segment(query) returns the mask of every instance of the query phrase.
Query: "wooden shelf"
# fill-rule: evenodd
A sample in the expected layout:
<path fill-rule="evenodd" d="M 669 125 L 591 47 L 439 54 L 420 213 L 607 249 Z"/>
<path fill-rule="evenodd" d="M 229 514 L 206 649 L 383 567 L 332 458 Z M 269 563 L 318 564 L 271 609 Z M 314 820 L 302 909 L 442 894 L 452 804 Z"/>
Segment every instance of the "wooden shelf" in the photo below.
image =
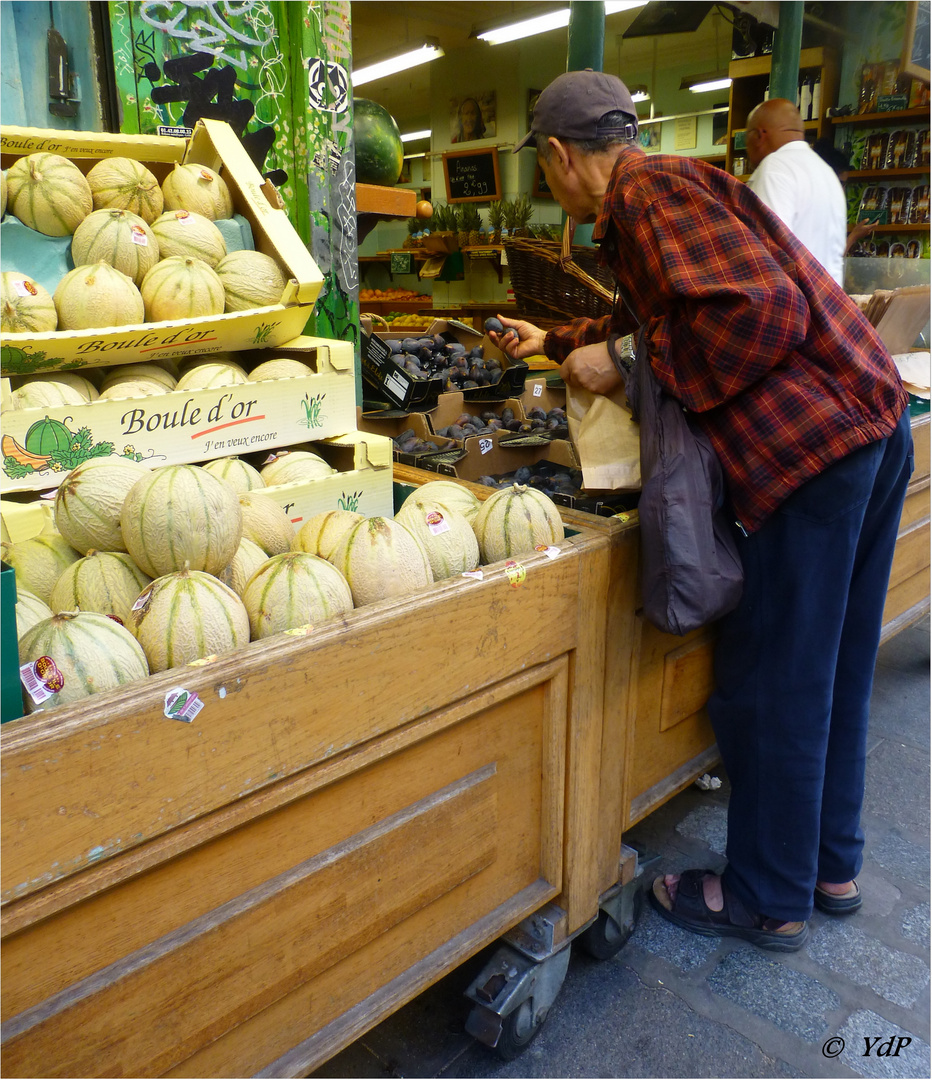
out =
<path fill-rule="evenodd" d="M 878 233 L 899 233 L 903 232 L 916 233 L 928 233 L 930 230 L 930 223 L 922 223 L 920 224 L 880 224 L 874 225 L 871 231 Z M 849 229 L 853 227 L 853 222 L 848 227 Z"/>
<path fill-rule="evenodd" d="M 411 189 L 363 184 L 356 184 L 356 202 L 357 214 L 376 214 L 381 216 L 406 218 L 416 216 L 417 192 Z"/>
<path fill-rule="evenodd" d="M 834 125 L 839 124 L 870 124 L 913 119 L 929 121 L 929 110 L 927 106 L 911 109 L 865 114 L 856 114 L 832 117 L 830 122 Z"/>
<path fill-rule="evenodd" d="M 891 179 L 891 178 L 930 174 L 930 166 L 926 165 L 899 169 L 885 169 L 851 170 L 847 173 L 848 179 Z"/>

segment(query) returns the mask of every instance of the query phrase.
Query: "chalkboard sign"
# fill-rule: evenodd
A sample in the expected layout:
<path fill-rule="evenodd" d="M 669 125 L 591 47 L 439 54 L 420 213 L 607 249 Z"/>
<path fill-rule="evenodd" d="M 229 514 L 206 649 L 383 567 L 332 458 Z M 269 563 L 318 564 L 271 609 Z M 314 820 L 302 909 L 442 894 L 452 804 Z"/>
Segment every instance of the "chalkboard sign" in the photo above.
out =
<path fill-rule="evenodd" d="M 532 191 L 533 196 L 539 198 L 546 198 L 553 199 L 554 195 L 547 184 L 545 176 L 538 162 L 535 168 Z"/>
<path fill-rule="evenodd" d="M 906 30 L 903 51 L 901 58 L 901 72 L 915 77 L 928 84 L 930 80 L 930 0 L 911 0 L 907 4 Z"/>
<path fill-rule="evenodd" d="M 443 165 L 448 203 L 483 202 L 501 199 L 501 185 L 497 147 L 484 148 L 450 152 L 443 154 Z"/>

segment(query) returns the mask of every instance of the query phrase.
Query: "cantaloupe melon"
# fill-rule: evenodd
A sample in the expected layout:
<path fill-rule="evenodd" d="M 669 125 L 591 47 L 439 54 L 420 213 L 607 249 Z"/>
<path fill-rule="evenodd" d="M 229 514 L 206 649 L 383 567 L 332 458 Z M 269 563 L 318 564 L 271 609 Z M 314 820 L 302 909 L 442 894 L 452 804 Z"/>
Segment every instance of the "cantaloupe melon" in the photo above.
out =
<path fill-rule="evenodd" d="M 152 578 L 179 571 L 188 565 L 190 569 L 216 574 L 221 573 L 233 558 L 243 533 L 243 519 L 236 493 L 227 485 L 197 465 L 161 466 L 140 479 L 127 494 L 121 513 L 121 524 L 125 548 L 139 567 Z"/>
<path fill-rule="evenodd" d="M 263 362 L 254 368 L 249 374 L 249 381 L 261 381 L 269 379 L 304 377 L 315 372 L 307 365 L 292 359 L 281 358 Z"/>
<path fill-rule="evenodd" d="M 246 584 L 259 567 L 270 558 L 255 542 L 244 537 L 241 541 L 236 553 L 230 565 L 219 576 L 220 580 L 241 597 Z"/>
<path fill-rule="evenodd" d="M 304 522 L 294 539 L 292 546 L 294 550 L 300 550 L 329 560 L 340 540 L 351 527 L 364 519 L 364 515 L 352 511 L 337 509 L 316 514 Z"/>
<path fill-rule="evenodd" d="M 203 260 L 190 257 L 172 256 L 162 260 L 148 272 L 141 285 L 141 291 L 147 320 L 153 322 L 190 319 L 222 314 L 224 307 L 224 297 L 222 285 L 214 270 Z"/>
<path fill-rule="evenodd" d="M 492 494 L 481 506 L 473 525 L 479 544 L 483 563 L 490 563 L 531 553 L 540 545 L 549 546 L 560 542 L 564 537 L 564 527 L 556 506 L 546 495 L 529 486 L 514 484 Z"/>
<path fill-rule="evenodd" d="M 420 544 L 404 526 L 389 518 L 376 516 L 367 518 L 351 527 L 339 542 L 330 560 L 348 581 L 356 607 L 391 597 L 401 596 L 432 583 L 433 576 L 428 557 Z"/>
<path fill-rule="evenodd" d="M 138 215 L 148 224 L 152 224 L 163 212 L 163 197 L 158 180 L 150 170 L 140 162 L 126 157 L 112 157 L 100 161 L 89 170 L 87 177 L 95 209 L 107 209 L 112 208 L 126 210 Z"/>
<path fill-rule="evenodd" d="M 290 551 L 269 559 L 256 570 L 244 588 L 242 598 L 248 613 L 252 639 L 256 640 L 286 630 L 319 623 L 352 610 L 353 600 L 349 586 L 338 570 L 333 565 L 317 556 L 302 552 Z"/>
<path fill-rule="evenodd" d="M 249 617 L 239 596 L 215 576 L 201 571 L 184 569 L 157 578 L 139 595 L 131 615 L 131 629 L 144 650 L 152 672 L 162 671 L 214 655 L 221 655 L 249 643 Z"/>
<path fill-rule="evenodd" d="M 71 470 L 56 491 L 54 503 L 54 518 L 57 529 L 69 544 L 79 553 L 94 549 L 105 551 L 125 551 L 121 525 L 121 511 L 126 496 L 137 481 L 148 475 L 149 469 L 130 458 L 112 456 L 88 459 Z"/>
<path fill-rule="evenodd" d="M 70 405 L 82 405 L 87 403 L 87 398 L 70 384 L 52 379 L 26 383 L 11 393 L 9 406 L 13 409 L 47 409 Z"/>
<path fill-rule="evenodd" d="M 227 483 L 239 494 L 264 488 L 265 484 L 260 473 L 252 466 L 246 462 L 236 457 L 216 459 L 205 463 L 202 467 L 213 475 Z"/>
<path fill-rule="evenodd" d="M 435 581 L 443 580 L 456 574 L 474 570 L 479 566 L 480 558 L 479 544 L 470 522 L 462 513 L 422 497 L 418 499 L 408 499 L 396 515 L 396 520 L 406 527 L 421 543 L 427 553 Z"/>
<path fill-rule="evenodd" d="M 152 230 L 158 241 L 161 258 L 176 256 L 199 258 L 214 269 L 227 253 L 226 244 L 222 234 L 213 221 L 201 215 L 184 210 L 164 212 L 152 225 Z"/>
<path fill-rule="evenodd" d="M 285 274 L 274 259 L 258 251 L 240 250 L 226 255 L 215 267 L 225 290 L 225 308 L 227 312 L 239 311 L 281 303 L 287 280 Z"/>
<path fill-rule="evenodd" d="M 154 392 L 164 393 L 173 390 L 178 382 L 174 376 L 159 365 L 152 363 L 140 362 L 116 366 L 109 371 L 101 385 L 101 396 L 113 388 L 125 384 L 153 384 L 156 388 Z"/>
<path fill-rule="evenodd" d="M 481 504 L 479 499 L 468 489 L 461 484 L 451 481 L 439 480 L 429 482 L 421 486 L 409 496 L 405 501 L 429 500 L 449 509 L 457 510 L 473 522 L 479 510 Z"/>
<path fill-rule="evenodd" d="M 49 606 L 55 611 L 88 611 L 117 617 L 125 626 L 129 623 L 131 609 L 139 594 L 150 582 L 151 578 L 140 570 L 126 552 L 101 552 L 90 549 L 85 557 L 70 565 L 61 575 L 52 591 Z"/>
<path fill-rule="evenodd" d="M 176 164 L 161 185 L 166 210 L 184 209 L 201 214 L 212 220 L 232 218 L 233 202 L 228 186 L 221 176 L 207 166 L 190 163 Z"/>
<path fill-rule="evenodd" d="M 45 533 L 17 543 L 2 545 L 2 559 L 15 569 L 17 587 L 21 586 L 48 604 L 55 584 L 66 568 L 82 556 L 70 546 L 63 536 L 57 533 Z"/>
<path fill-rule="evenodd" d="M 281 554 L 291 549 L 295 533 L 294 525 L 279 504 L 272 498 L 255 490 L 240 493 L 238 497 L 242 513 L 243 535 L 255 543 L 270 556 Z"/>
<path fill-rule="evenodd" d="M 331 475 L 336 471 L 320 456 L 311 452 L 295 450 L 283 453 L 261 468 L 260 473 L 266 486 L 272 486 L 300 481 L 317 480 Z"/>
<path fill-rule="evenodd" d="M 178 378 L 177 389 L 182 390 L 189 390 L 212 389 L 218 387 L 243 384 L 248 381 L 246 372 L 239 364 L 224 362 L 204 362 L 197 366 L 189 368 Z"/>
<path fill-rule="evenodd" d="M 38 623 L 51 617 L 53 613 L 52 608 L 37 596 L 17 584 L 15 613 L 17 640 L 23 637 L 26 632 Z"/>
<path fill-rule="evenodd" d="M 55 290 L 53 297 L 58 314 L 58 330 L 96 329 L 143 323 L 146 308 L 139 290 L 129 277 L 103 261 L 94 264 L 76 267 L 62 278 Z"/>
<path fill-rule="evenodd" d="M 35 690 L 26 694 L 27 712 L 46 710 L 82 700 L 91 695 L 116 688 L 146 677 L 149 670 L 143 650 L 130 632 L 112 618 L 95 613 L 62 612 L 35 625 L 19 641 L 20 664 L 30 664 L 28 680 Z M 32 695 L 40 696 L 54 690 L 46 700 L 36 701 Z"/>
<path fill-rule="evenodd" d="M 85 402 L 96 400 L 99 395 L 98 385 L 89 378 L 74 371 L 52 371 L 32 374 L 28 376 L 19 376 L 13 381 L 16 389 L 39 382 L 49 382 L 67 385 L 79 393 Z M 94 369 L 86 369 L 90 371 Z"/>
<path fill-rule="evenodd" d="M 0 274 L 0 329 L 4 333 L 43 333 L 57 330 L 58 317 L 52 296 L 44 287 L 28 275 L 13 270 Z"/>
<path fill-rule="evenodd" d="M 9 207 L 12 214 L 28 227 L 50 236 L 70 236 L 93 208 L 91 189 L 83 173 L 67 158 L 47 152 L 37 152 L 20 158 L 10 166 L 7 175 Z"/>
<path fill-rule="evenodd" d="M 112 208 L 95 210 L 84 219 L 75 231 L 71 246 L 72 260 L 76 266 L 105 262 L 130 277 L 137 286 L 141 284 L 147 272 L 160 260 L 159 243 L 145 220 L 138 215 L 125 210 Z"/>

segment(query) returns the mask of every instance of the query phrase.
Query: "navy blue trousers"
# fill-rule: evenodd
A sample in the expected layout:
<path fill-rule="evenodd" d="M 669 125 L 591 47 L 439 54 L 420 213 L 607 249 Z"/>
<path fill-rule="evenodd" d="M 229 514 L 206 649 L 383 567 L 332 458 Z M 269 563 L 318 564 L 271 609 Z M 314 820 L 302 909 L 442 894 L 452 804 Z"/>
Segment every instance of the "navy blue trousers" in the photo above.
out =
<path fill-rule="evenodd" d="M 740 606 L 723 620 L 715 652 L 716 689 L 707 706 L 732 789 L 728 811 L 726 886 L 752 911 L 788 921 L 809 919 L 816 880 L 839 883 L 853 879 L 861 868 L 863 841 L 860 819 L 864 788 L 869 703 L 886 593 L 901 511 L 912 466 L 912 441 L 907 412 L 891 437 L 857 450 L 805 483 L 752 535 L 738 538 L 746 578 Z"/>

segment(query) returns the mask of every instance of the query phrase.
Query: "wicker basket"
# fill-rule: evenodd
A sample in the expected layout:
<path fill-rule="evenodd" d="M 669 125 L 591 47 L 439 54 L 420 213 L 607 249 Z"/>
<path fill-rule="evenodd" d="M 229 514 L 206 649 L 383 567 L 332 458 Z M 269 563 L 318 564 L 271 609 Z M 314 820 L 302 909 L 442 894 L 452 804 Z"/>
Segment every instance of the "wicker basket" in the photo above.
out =
<path fill-rule="evenodd" d="M 571 245 L 573 225 L 569 218 L 565 226 L 562 242 L 521 238 L 504 239 L 512 288 L 522 316 L 548 320 L 603 316 L 611 313 L 614 297 L 614 283 L 610 270 L 597 262 L 598 249 Z"/>

